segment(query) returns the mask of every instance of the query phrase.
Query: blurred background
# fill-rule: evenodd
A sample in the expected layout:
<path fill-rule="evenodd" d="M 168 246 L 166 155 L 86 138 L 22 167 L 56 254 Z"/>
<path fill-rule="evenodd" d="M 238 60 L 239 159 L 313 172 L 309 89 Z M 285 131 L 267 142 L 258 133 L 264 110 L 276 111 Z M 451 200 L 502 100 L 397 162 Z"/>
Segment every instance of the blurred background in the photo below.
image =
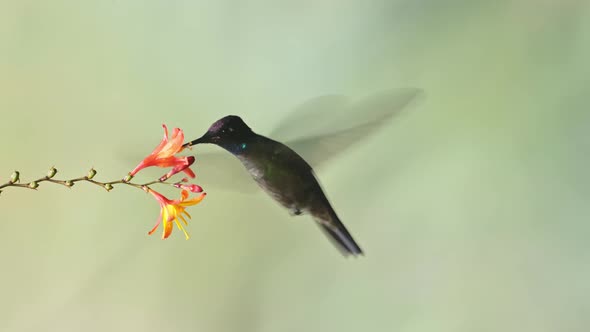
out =
<path fill-rule="evenodd" d="M 97 180 L 118 180 L 159 143 L 162 123 L 183 128 L 190 139 L 200 136 L 212 122 L 227 114 L 239 114 L 259 133 L 268 134 L 309 99 L 328 94 L 342 94 L 355 99 L 391 88 L 418 87 L 426 92 L 424 100 L 390 122 L 380 132 L 330 161 L 317 172 L 330 200 L 367 255 L 358 259 L 343 259 L 306 216 L 294 219 L 263 193 L 248 194 L 216 186 L 216 179 L 199 171 L 199 153 L 215 151 L 215 147 L 196 147 L 198 181 L 209 194 L 202 204 L 190 209 L 189 242 L 176 229 L 167 241 L 146 235 L 160 212 L 152 197 L 132 188 L 118 187 L 109 193 L 84 182 L 71 189 L 44 183 L 38 192 L 10 187 L 0 195 L 0 331 L 489 331 L 585 331 L 590 321 L 589 177 L 590 115 L 586 105 L 590 91 L 590 5 L 587 1 L 511 0 L 482 1 L 396 0 L 371 1 L 327 0 L 301 1 L 45 1 L 18 0 L 0 3 L 0 137 L 3 153 L 0 169 L 2 183 L 18 168 L 24 181 L 43 176 L 53 164 L 60 178 L 82 177 L 91 166 L 98 170 Z M 318 117 L 332 111 L 335 119 L 321 130 L 339 129 L 338 111 L 317 109 Z M 147 170 L 140 180 L 161 175 L 161 170 Z"/>

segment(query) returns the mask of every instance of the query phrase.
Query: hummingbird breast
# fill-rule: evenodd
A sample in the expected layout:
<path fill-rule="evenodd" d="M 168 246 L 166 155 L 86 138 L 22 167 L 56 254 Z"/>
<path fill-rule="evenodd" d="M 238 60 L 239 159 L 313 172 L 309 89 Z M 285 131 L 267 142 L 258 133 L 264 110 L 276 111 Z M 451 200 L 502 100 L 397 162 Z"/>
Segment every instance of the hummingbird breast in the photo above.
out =
<path fill-rule="evenodd" d="M 240 160 L 252 177 L 265 192 L 284 207 L 292 211 L 305 212 L 309 210 L 309 204 L 317 199 L 318 190 L 321 190 L 314 176 L 310 166 L 297 154 L 292 150 L 281 143 L 267 139 L 254 144 L 249 144 L 250 151 L 238 156 Z"/>

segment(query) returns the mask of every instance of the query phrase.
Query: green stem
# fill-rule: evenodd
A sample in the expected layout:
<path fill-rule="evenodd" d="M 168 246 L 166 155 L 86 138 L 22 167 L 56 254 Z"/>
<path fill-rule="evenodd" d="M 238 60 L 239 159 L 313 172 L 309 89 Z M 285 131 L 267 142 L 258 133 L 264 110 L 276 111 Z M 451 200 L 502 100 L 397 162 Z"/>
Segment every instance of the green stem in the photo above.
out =
<path fill-rule="evenodd" d="M 76 182 L 88 182 L 99 186 L 108 191 L 112 190 L 116 184 L 126 185 L 140 189 L 147 192 L 150 187 L 148 186 L 155 184 L 164 184 L 173 186 L 173 184 L 158 180 L 153 181 L 141 184 L 129 182 L 122 180 L 103 182 L 97 181 L 88 177 L 88 176 L 76 178 L 69 180 L 59 180 L 48 177 L 50 176 L 46 176 L 27 183 L 19 183 L 10 181 L 1 185 L 0 184 L 0 189 L 8 187 L 17 187 L 37 190 L 38 185 L 43 182 L 48 182 L 62 185 L 71 188 Z"/>

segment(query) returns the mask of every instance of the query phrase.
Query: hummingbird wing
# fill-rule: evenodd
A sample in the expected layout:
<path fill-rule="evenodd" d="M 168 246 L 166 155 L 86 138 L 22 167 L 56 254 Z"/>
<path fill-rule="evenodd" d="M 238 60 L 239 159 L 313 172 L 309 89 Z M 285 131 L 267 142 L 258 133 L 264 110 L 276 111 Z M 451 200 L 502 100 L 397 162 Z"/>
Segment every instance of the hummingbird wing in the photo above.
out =
<path fill-rule="evenodd" d="M 328 122 L 321 123 L 320 121 L 316 121 L 317 116 L 324 119 L 335 116 L 350 108 L 350 98 L 343 95 L 323 95 L 311 99 L 303 103 L 295 108 L 284 117 L 281 120 L 268 135 L 271 138 L 283 142 L 307 136 L 313 136 L 326 131 L 330 132 L 334 130 L 333 119 Z"/>
<path fill-rule="evenodd" d="M 194 169 L 197 173 L 199 186 L 200 185 L 209 190 L 211 188 L 244 193 L 253 193 L 260 189 L 252 179 L 250 175 L 237 158 L 218 147 L 214 147 L 222 151 L 216 152 L 197 153 L 196 160 Z"/>
<path fill-rule="evenodd" d="M 310 106 L 314 105 L 319 107 L 306 107 L 291 115 L 287 124 L 279 126 L 280 130 L 288 133 L 292 132 L 291 127 L 296 125 L 301 126 L 305 123 L 319 124 L 332 127 L 332 131 L 322 130 L 314 130 L 320 134 L 306 136 L 284 141 L 284 143 L 303 157 L 313 167 L 320 167 L 333 158 L 374 134 L 387 125 L 392 118 L 423 95 L 422 90 L 411 88 L 386 91 L 372 95 L 357 102 L 345 102 L 345 98 L 341 96 L 320 97 L 307 104 Z"/>

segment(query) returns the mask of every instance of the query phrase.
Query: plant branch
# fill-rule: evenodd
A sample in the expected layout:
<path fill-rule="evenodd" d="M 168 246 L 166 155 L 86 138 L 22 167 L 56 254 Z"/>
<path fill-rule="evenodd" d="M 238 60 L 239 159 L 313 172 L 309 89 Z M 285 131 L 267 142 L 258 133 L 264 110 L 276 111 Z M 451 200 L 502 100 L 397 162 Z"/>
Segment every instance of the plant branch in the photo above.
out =
<path fill-rule="evenodd" d="M 121 180 L 105 182 L 101 182 L 93 179 L 97 172 L 93 169 L 90 170 L 87 176 L 66 180 L 59 180 L 53 178 L 57 171 L 55 168 L 51 168 L 46 176 L 26 183 L 20 183 L 20 175 L 18 171 L 15 171 L 11 177 L 10 181 L 0 185 L 0 194 L 3 188 L 12 187 L 25 188 L 35 190 L 37 190 L 41 182 L 48 182 L 61 185 L 70 188 L 74 186 L 78 182 L 88 182 L 101 187 L 107 191 L 111 191 L 115 185 L 127 185 L 147 192 L 150 188 L 151 185 L 158 184 L 164 184 L 174 186 L 175 184 L 166 182 L 168 178 L 163 178 L 145 183 L 134 183 L 130 181 L 131 177 L 129 176 Z"/>

